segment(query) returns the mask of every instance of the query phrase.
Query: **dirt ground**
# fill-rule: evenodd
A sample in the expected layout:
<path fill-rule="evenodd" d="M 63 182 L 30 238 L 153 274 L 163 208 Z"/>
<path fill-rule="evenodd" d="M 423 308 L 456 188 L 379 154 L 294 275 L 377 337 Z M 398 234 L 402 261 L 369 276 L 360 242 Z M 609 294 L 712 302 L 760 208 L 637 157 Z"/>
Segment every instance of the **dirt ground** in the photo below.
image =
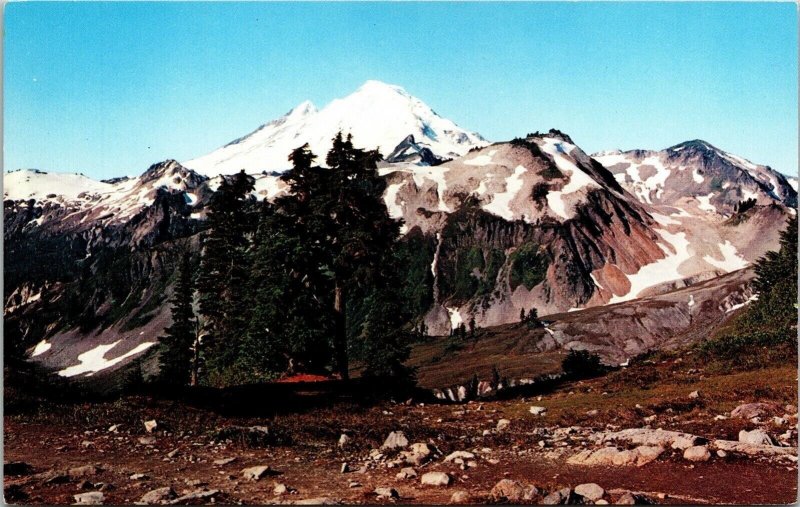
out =
<path fill-rule="evenodd" d="M 524 503 L 537 503 L 554 490 L 594 482 L 607 491 L 603 500 L 613 503 L 629 490 L 654 503 L 788 504 L 797 500 L 797 461 L 730 455 L 703 462 L 688 462 L 678 450 L 668 449 L 655 461 L 643 466 L 592 466 L 567 464 L 567 458 L 593 445 L 586 435 L 612 429 L 644 426 L 640 419 L 655 414 L 657 427 L 689 432 L 706 437 L 734 439 L 740 429 L 749 429 L 753 422 L 714 418 L 742 402 L 769 401 L 779 404 L 796 404 L 796 369 L 786 368 L 682 379 L 672 371 L 673 382 L 638 383 L 629 378 L 624 387 L 615 376 L 565 385 L 540 397 L 450 405 L 383 402 L 369 407 L 337 399 L 301 411 L 267 416 L 227 415 L 184 402 L 139 396 L 104 402 L 39 405 L 38 410 L 4 416 L 6 473 L 5 492 L 8 503 L 71 504 L 81 492 L 102 491 L 104 504 L 137 503 L 148 491 L 169 486 L 173 490 L 170 501 L 182 503 L 254 504 L 334 501 L 348 503 L 449 504 L 454 491 L 466 491 L 470 503 L 493 503 L 492 487 L 503 478 L 538 487 L 538 493 Z M 425 442 L 439 450 L 428 462 L 414 467 L 418 478 L 397 479 L 396 450 L 375 456 L 388 433 L 402 430 L 410 443 Z M 449 487 L 421 485 L 420 476 L 429 471 L 443 471 L 452 478 Z M 271 468 L 260 480 L 246 480 L 241 470 L 263 464 Z M 476 456 L 463 464 L 443 459 L 454 451 L 469 451 Z M 375 488 L 395 488 L 399 499 L 378 498 Z M 250 439 L 247 427 L 269 427 L 263 439 Z M 562 439 L 553 436 L 571 424 L 582 429 Z M 534 416 L 527 410 L 532 404 L 549 408 L 545 416 Z M 790 427 L 791 445 L 796 446 L 796 419 L 794 415 Z M 32 467 L 20 473 L 10 462 L 24 462 Z M 287 494 L 275 495 L 275 484 L 287 485 Z M 700 397 L 686 403 L 686 394 L 699 389 Z M 143 424 L 154 419 L 158 426 L 150 434 Z M 351 437 L 344 447 L 337 445 L 342 432 Z M 499 420 L 508 419 L 508 427 L 497 431 Z M 252 400 L 253 404 L 277 403 L 281 400 Z M 773 435 L 787 428 L 765 426 Z M 199 493 L 200 498 L 174 498 L 191 493 Z M 726 395 L 709 396 L 712 389 Z"/>

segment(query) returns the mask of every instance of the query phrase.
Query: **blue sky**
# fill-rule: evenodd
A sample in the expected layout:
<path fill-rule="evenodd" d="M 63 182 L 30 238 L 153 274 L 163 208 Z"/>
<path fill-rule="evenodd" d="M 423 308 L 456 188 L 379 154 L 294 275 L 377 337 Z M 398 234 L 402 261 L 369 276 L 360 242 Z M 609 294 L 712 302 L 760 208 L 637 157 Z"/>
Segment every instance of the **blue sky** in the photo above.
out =
<path fill-rule="evenodd" d="M 99 178 L 140 173 L 150 164 L 168 158 L 186 160 L 206 153 L 282 114 L 307 98 L 319 106 L 351 92 L 369 78 L 401 85 L 446 117 L 495 141 L 555 127 L 568 133 L 585 150 L 648 148 L 659 149 L 697 137 L 724 149 L 789 174 L 798 172 L 797 7 L 792 3 L 64 3 L 8 3 L 5 12 L 4 76 L 5 170 L 29 167 L 61 172 L 80 172 Z"/>

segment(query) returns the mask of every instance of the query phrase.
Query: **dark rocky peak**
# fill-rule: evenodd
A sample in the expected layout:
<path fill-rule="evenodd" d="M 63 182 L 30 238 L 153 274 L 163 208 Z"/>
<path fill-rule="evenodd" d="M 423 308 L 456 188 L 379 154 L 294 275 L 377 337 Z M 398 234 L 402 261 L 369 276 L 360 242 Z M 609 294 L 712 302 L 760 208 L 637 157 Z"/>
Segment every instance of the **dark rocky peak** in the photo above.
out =
<path fill-rule="evenodd" d="M 417 143 L 412 133 L 397 145 L 385 159 L 385 161 L 390 163 L 405 162 L 417 163 L 421 165 L 440 165 L 445 159 L 438 157 L 427 147 Z"/>
<path fill-rule="evenodd" d="M 537 131 L 532 133 L 528 133 L 526 137 L 529 141 L 537 138 L 556 138 L 560 140 L 574 145 L 575 144 L 569 135 L 557 129 L 550 129 L 548 132 L 544 133 Z"/>
<path fill-rule="evenodd" d="M 168 188 L 183 190 L 192 189 L 197 187 L 209 179 L 207 177 L 197 173 L 193 170 L 185 167 L 175 160 L 170 159 L 150 166 L 139 178 L 138 186 L 148 186 L 157 187 L 164 186 Z"/>

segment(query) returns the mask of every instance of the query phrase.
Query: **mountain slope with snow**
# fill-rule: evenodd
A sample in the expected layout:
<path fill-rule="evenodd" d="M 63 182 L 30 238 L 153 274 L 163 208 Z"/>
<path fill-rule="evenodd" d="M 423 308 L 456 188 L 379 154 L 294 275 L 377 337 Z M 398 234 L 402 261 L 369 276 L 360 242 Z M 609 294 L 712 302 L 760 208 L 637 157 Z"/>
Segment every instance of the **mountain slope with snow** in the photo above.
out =
<path fill-rule="evenodd" d="M 464 130 L 450 120 L 441 117 L 419 99 L 408 94 L 403 88 L 376 81 L 368 81 L 348 97 L 335 100 L 319 111 L 308 101 L 302 103 L 280 118 L 263 125 L 253 132 L 203 156 L 184 162 L 185 166 L 209 176 L 234 173 L 243 169 L 249 173 L 284 170 L 290 167 L 287 157 L 292 150 L 308 142 L 319 163 L 324 163 L 324 158 L 331 146 L 331 139 L 340 131 L 346 134 L 352 134 L 357 148 L 378 149 L 386 157 L 409 136 L 413 136 L 417 146 L 427 148 L 438 158 L 452 158 L 464 154 L 471 148 L 487 144 L 485 139 L 478 134 Z"/>

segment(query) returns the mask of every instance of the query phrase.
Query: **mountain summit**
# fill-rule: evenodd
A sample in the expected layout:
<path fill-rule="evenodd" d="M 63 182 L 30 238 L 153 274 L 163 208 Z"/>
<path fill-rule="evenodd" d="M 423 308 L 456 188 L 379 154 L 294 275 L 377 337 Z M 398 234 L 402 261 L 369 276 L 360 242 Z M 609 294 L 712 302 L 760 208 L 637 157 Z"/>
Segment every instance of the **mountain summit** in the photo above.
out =
<path fill-rule="evenodd" d="M 338 131 L 352 134 L 357 147 L 379 150 L 386 157 L 409 136 L 413 136 L 416 145 L 427 149 L 438 158 L 453 158 L 464 154 L 471 148 L 488 144 L 479 134 L 464 130 L 448 119 L 441 117 L 422 101 L 406 92 L 403 88 L 378 81 L 367 81 L 355 92 L 341 99 L 337 99 L 318 111 L 311 102 L 305 101 L 280 118 L 263 125 L 251 133 L 228 144 L 206 155 L 187 161 L 184 165 L 206 175 L 231 174 L 243 169 L 251 172 L 286 170 L 289 166 L 288 155 L 294 149 L 308 142 L 320 163 L 331 146 L 331 140 Z"/>

